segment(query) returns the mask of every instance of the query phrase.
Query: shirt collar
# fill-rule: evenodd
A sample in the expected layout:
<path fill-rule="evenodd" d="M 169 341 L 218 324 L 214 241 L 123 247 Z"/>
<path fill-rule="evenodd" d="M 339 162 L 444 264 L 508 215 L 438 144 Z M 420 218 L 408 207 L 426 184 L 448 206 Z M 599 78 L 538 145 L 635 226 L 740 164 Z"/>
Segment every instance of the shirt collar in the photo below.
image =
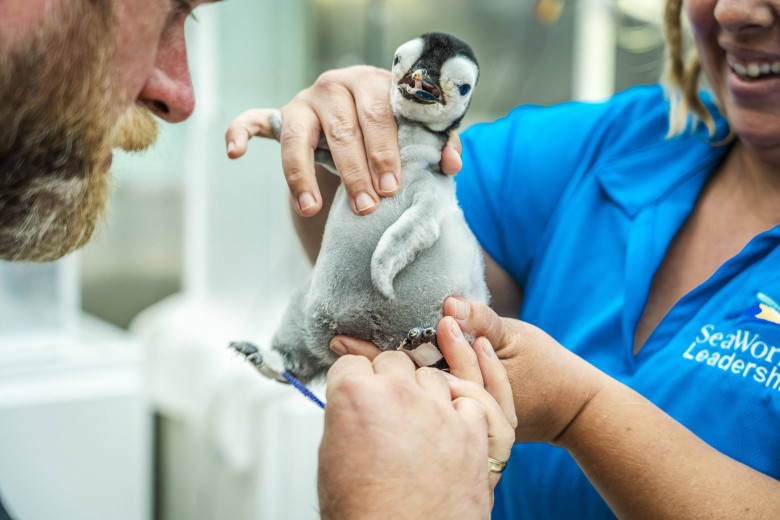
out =
<path fill-rule="evenodd" d="M 596 178 L 604 194 L 632 218 L 645 207 L 655 203 L 672 191 L 684 184 L 691 183 L 688 189 L 694 190 L 697 196 L 712 171 L 731 146 L 715 144 L 689 135 L 683 138 L 674 138 L 665 143 L 666 150 L 661 150 L 655 146 L 641 149 L 630 155 L 606 160 L 596 174 Z"/>

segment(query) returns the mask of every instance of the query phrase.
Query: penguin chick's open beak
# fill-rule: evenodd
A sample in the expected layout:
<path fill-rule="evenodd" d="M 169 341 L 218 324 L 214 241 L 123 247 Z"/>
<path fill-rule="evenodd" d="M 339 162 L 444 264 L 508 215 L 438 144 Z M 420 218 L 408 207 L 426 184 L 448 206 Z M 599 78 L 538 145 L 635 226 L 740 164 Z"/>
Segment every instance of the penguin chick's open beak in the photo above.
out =
<path fill-rule="evenodd" d="M 408 98 L 421 103 L 429 104 L 436 103 L 445 104 L 445 102 L 440 87 L 433 82 L 424 69 L 417 70 L 403 77 L 399 83 L 398 87 L 401 92 Z"/>

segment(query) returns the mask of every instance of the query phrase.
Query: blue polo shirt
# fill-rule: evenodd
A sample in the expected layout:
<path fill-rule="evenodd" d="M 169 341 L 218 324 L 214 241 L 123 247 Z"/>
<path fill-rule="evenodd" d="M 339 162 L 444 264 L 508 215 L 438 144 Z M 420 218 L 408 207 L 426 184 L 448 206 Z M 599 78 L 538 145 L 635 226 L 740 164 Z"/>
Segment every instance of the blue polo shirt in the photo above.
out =
<path fill-rule="evenodd" d="M 541 327 L 556 340 L 603 371 L 639 392 L 716 449 L 774 478 L 780 479 L 780 305 L 780 226 L 759 235 L 701 286 L 688 293 L 674 306 L 636 356 L 632 353 L 633 335 L 648 297 L 652 280 L 674 236 L 692 210 L 703 185 L 729 149 L 727 145 L 713 145 L 705 130 L 666 140 L 668 103 L 660 86 L 630 88 L 604 103 L 568 103 L 553 107 L 520 106 L 498 122 L 474 126 L 462 135 L 464 168 L 457 178 L 458 196 L 467 219 L 484 249 L 516 280 L 524 292 L 520 319 Z M 515 445 L 509 465 L 497 489 L 494 518 L 557 519 L 615 517 L 565 450 L 544 444 Z M 716 140 L 728 134 L 725 121 L 718 117 Z"/>

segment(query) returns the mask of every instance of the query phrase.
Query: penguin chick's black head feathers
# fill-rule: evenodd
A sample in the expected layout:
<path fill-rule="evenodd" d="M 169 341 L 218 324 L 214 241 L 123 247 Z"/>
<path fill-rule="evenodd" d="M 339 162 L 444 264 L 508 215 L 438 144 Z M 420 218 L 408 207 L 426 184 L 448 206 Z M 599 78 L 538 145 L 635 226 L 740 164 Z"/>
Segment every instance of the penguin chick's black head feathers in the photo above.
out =
<path fill-rule="evenodd" d="M 400 46 L 396 52 L 393 61 L 393 84 L 391 90 L 391 104 L 396 116 L 422 123 L 431 130 L 437 132 L 447 132 L 457 127 L 469 105 L 479 74 L 476 58 L 471 48 L 464 41 L 445 33 L 427 33 Z"/>

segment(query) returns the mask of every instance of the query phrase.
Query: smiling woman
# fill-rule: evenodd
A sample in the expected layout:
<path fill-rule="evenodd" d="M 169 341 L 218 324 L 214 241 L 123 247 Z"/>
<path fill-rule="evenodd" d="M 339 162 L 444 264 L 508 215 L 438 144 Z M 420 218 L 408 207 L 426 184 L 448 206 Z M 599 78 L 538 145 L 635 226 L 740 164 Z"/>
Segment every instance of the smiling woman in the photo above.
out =
<path fill-rule="evenodd" d="M 685 9 L 691 23 L 703 72 L 729 120 L 732 130 L 739 135 L 741 142 L 750 149 L 750 155 L 762 162 L 778 164 L 780 160 L 780 76 L 776 75 L 780 68 L 780 47 L 777 42 L 780 34 L 776 11 L 779 6 L 774 2 L 748 2 L 749 8 L 739 2 L 706 0 L 695 0 L 685 3 Z"/>

